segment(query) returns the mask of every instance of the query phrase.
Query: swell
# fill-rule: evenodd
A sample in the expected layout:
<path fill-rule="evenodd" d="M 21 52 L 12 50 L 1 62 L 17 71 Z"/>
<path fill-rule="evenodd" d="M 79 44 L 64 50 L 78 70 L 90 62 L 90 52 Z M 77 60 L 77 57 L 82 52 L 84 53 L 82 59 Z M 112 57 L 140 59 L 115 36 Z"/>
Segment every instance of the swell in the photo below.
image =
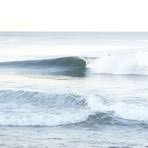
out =
<path fill-rule="evenodd" d="M 8 69 L 13 71 L 17 71 L 25 73 L 26 72 L 36 74 L 43 74 L 60 75 L 74 76 L 78 77 L 85 76 L 86 66 L 86 61 L 78 57 L 64 57 L 60 58 L 50 59 L 32 60 L 22 61 L 4 62 L 1 62 L 0 64 L 0 68 Z"/>

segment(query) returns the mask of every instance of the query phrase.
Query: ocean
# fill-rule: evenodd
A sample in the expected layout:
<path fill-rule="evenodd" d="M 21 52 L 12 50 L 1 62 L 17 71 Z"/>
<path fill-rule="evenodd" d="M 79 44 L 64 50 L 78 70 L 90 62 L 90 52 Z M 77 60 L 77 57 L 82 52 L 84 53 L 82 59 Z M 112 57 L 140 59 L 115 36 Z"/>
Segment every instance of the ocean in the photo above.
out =
<path fill-rule="evenodd" d="M 112 32 L 0 32 L 0 147 L 13 148 L 97 148 L 139 148 L 148 147 L 148 33 L 136 32 L 131 33 L 127 32 L 120 32 L 116 33 Z"/>

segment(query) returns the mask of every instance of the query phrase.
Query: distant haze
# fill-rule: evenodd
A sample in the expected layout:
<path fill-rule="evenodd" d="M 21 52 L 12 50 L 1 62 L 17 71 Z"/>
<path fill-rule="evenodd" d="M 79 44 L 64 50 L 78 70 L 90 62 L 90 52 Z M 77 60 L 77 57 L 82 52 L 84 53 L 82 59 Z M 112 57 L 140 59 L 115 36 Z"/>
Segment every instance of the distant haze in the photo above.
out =
<path fill-rule="evenodd" d="M 148 21 L 147 17 L 148 11 L 147 6 L 148 0 L 12 0 L 0 0 L 0 31 L 148 31 Z"/>

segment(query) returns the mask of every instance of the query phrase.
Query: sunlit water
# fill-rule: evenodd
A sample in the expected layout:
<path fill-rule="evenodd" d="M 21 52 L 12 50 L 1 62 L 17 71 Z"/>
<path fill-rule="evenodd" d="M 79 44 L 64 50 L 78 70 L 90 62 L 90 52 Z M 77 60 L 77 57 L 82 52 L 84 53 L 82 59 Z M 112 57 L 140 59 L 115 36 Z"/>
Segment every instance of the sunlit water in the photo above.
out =
<path fill-rule="evenodd" d="M 63 147 L 72 148 L 78 147 L 83 148 L 92 147 L 111 148 L 116 147 L 127 148 L 148 147 L 148 72 L 148 33 L 22 33 L 14 33 L 4 32 L 0 34 L 0 126 L 0 147 L 29 147 L 40 148 L 44 147 L 55 148 Z"/>

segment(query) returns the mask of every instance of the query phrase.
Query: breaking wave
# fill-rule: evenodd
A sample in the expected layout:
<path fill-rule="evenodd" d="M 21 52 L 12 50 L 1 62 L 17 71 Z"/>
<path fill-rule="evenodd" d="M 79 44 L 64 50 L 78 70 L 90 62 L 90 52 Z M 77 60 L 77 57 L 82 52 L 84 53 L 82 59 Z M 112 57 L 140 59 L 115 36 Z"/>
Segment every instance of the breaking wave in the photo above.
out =
<path fill-rule="evenodd" d="M 148 123 L 147 106 L 143 106 L 140 104 L 127 104 L 123 102 L 118 103 L 118 102 L 111 103 L 101 96 L 97 95 L 98 96 L 94 96 L 76 95 L 71 93 L 63 94 L 54 94 L 39 92 L 19 90 L 0 90 L 0 104 L 1 108 L 0 115 L 0 125 L 7 126 L 58 126 L 75 125 L 79 126 L 92 127 L 102 125 L 120 125 L 127 126 L 132 125 L 130 126 L 142 124 L 147 126 Z"/>
<path fill-rule="evenodd" d="M 31 60 L 21 61 L 5 62 L 1 62 L 0 64 L 0 68 L 12 70 L 13 71 L 21 73 L 21 72 L 26 73 L 38 74 L 45 75 L 60 75 L 77 77 L 81 77 L 86 76 L 87 73 L 92 74 L 107 74 L 134 75 L 148 75 L 148 64 L 147 60 L 148 52 L 143 52 L 145 53 L 113 53 L 111 54 L 109 53 L 106 55 L 98 57 L 82 57 L 84 58 L 78 57 L 64 57 L 49 59 Z"/>

